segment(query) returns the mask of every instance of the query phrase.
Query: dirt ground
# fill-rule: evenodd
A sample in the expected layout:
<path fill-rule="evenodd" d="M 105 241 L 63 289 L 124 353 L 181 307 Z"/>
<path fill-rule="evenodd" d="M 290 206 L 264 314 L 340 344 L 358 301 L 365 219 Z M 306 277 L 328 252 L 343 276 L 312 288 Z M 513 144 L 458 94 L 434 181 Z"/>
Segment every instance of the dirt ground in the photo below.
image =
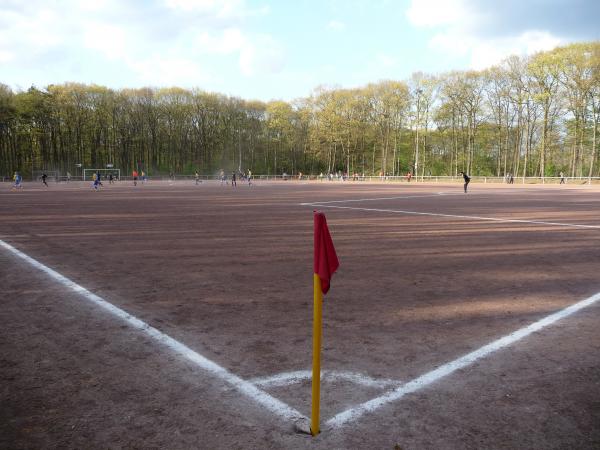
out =
<path fill-rule="evenodd" d="M 94 193 L 87 184 L 29 185 L 16 193 L 0 183 L 0 239 L 208 358 L 245 380 L 310 369 L 312 358 L 312 209 L 325 211 L 341 265 L 324 302 L 322 368 L 403 383 L 600 291 L 600 187 L 582 186 L 537 186 L 472 184 L 466 196 L 460 184 L 303 182 L 289 181 L 230 187 L 208 182 L 153 182 L 135 187 L 125 181 Z M 41 448 L 376 449 L 600 449 L 600 302 L 434 383 L 338 428 L 326 429 L 315 438 L 294 431 L 294 427 L 224 382 L 88 301 L 0 247 L 0 449 Z M 339 380 L 322 382 L 322 423 L 344 410 L 385 393 L 386 389 Z M 310 412 L 310 382 L 306 380 L 264 390 L 307 416 Z M 535 221 L 544 223 L 492 221 L 483 218 Z M 595 225 L 599 228 L 568 227 L 555 224 Z"/>

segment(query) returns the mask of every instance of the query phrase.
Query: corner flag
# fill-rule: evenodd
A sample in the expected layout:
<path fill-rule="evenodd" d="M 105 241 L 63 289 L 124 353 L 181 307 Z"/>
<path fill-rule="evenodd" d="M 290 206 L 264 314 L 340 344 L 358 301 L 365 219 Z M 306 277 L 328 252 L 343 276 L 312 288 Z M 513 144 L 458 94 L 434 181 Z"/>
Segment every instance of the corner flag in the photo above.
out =
<path fill-rule="evenodd" d="M 324 213 L 314 211 L 314 273 L 320 277 L 322 294 L 326 294 L 329 290 L 331 277 L 339 266 L 339 262 L 337 256 L 328 228 Z"/>
<path fill-rule="evenodd" d="M 323 213 L 314 211 L 314 263 L 313 286 L 314 303 L 313 316 L 313 357 L 312 380 L 312 407 L 310 431 L 313 436 L 319 434 L 320 396 L 320 358 L 322 327 L 322 298 L 329 290 L 331 277 L 339 266 L 339 263 L 327 225 L 326 219 Z"/>

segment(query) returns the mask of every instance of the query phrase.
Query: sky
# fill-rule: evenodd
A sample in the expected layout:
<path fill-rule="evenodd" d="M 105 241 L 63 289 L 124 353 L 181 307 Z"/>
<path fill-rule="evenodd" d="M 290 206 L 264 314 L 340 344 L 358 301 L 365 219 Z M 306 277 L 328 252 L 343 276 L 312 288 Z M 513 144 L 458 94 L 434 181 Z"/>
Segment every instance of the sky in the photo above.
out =
<path fill-rule="evenodd" d="M 408 80 L 414 72 L 437 74 L 452 70 L 484 69 L 512 54 L 525 55 L 570 43 L 600 39 L 600 0 L 216 0 L 0 0 L 0 82 L 18 90 L 70 82 L 96 84 L 113 88 L 170 87 L 196 88 L 251 100 L 291 100 L 309 96 L 318 86 L 351 88 L 386 79 Z"/>

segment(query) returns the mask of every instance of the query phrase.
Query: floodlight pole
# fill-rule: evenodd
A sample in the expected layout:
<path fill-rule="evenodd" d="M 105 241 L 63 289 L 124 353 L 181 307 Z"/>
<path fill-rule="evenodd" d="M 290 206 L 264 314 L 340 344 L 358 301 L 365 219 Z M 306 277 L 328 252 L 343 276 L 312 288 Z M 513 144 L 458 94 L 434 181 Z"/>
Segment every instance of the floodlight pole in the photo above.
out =
<path fill-rule="evenodd" d="M 238 130 L 238 152 L 239 156 L 238 171 L 240 174 L 242 171 L 242 160 L 241 141 L 241 130 Z"/>
<path fill-rule="evenodd" d="M 416 91 L 417 95 L 417 107 L 416 130 L 416 143 L 415 162 L 414 166 L 415 174 L 415 181 L 419 182 L 418 181 L 418 172 L 419 150 L 419 124 L 420 102 L 420 96 L 422 93 L 422 89 L 418 88 Z"/>

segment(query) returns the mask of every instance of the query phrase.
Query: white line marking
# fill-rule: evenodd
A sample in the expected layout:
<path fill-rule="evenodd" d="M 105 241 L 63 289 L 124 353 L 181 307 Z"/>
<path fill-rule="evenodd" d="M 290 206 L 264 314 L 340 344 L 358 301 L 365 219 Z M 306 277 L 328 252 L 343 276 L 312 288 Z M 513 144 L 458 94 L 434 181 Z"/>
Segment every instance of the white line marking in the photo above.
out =
<path fill-rule="evenodd" d="M 233 387 L 241 393 L 252 399 L 273 413 L 285 419 L 294 421 L 307 418 L 293 408 L 260 389 L 250 382 L 243 379 L 191 349 L 184 344 L 174 339 L 105 300 L 50 268 L 30 257 L 4 241 L 0 240 L 0 246 L 4 248 L 36 268 L 42 271 L 64 286 L 81 295 L 86 299 L 126 322 L 134 328 L 143 332 L 158 342 L 162 344 Z"/>
<path fill-rule="evenodd" d="M 397 386 L 403 383 L 401 381 L 388 379 L 376 379 L 363 374 L 353 372 L 331 371 L 322 370 L 321 373 L 321 379 L 327 382 L 346 381 L 367 387 L 378 388 L 383 389 L 392 386 Z M 299 383 L 305 380 L 312 379 L 312 371 L 304 370 L 306 371 L 299 371 L 287 372 L 265 377 L 261 377 L 249 380 L 256 385 L 262 387 L 281 387 Z"/>
<path fill-rule="evenodd" d="M 419 215 L 443 217 L 492 221 L 510 223 L 520 223 L 568 227 L 594 229 L 600 229 L 600 226 L 596 225 L 575 224 L 552 222 L 530 220 L 512 219 L 508 219 L 478 216 L 460 215 L 411 211 L 403 210 L 380 209 L 372 208 L 364 208 L 340 206 L 324 205 L 317 203 L 310 203 L 303 206 L 311 206 L 327 208 L 343 209 L 393 213 L 400 214 Z"/>
<path fill-rule="evenodd" d="M 305 206 L 309 206 L 322 205 L 332 203 L 362 202 L 365 201 L 390 200 L 400 199 L 404 199 L 423 198 L 445 196 L 460 195 L 464 195 L 464 193 L 452 193 L 438 192 L 440 193 L 433 194 L 405 196 L 386 197 L 376 198 L 354 199 L 341 200 L 329 201 L 318 202 L 302 203 L 299 205 Z"/>
<path fill-rule="evenodd" d="M 330 428 L 339 427 L 387 404 L 400 399 L 405 395 L 419 390 L 460 369 L 470 365 L 479 360 L 526 337 L 531 334 L 544 328 L 578 311 L 591 305 L 600 300 L 600 292 L 590 297 L 561 310 L 510 334 L 494 341 L 472 352 L 446 364 L 378 397 L 356 406 L 338 414 L 326 422 L 326 426 Z"/>

